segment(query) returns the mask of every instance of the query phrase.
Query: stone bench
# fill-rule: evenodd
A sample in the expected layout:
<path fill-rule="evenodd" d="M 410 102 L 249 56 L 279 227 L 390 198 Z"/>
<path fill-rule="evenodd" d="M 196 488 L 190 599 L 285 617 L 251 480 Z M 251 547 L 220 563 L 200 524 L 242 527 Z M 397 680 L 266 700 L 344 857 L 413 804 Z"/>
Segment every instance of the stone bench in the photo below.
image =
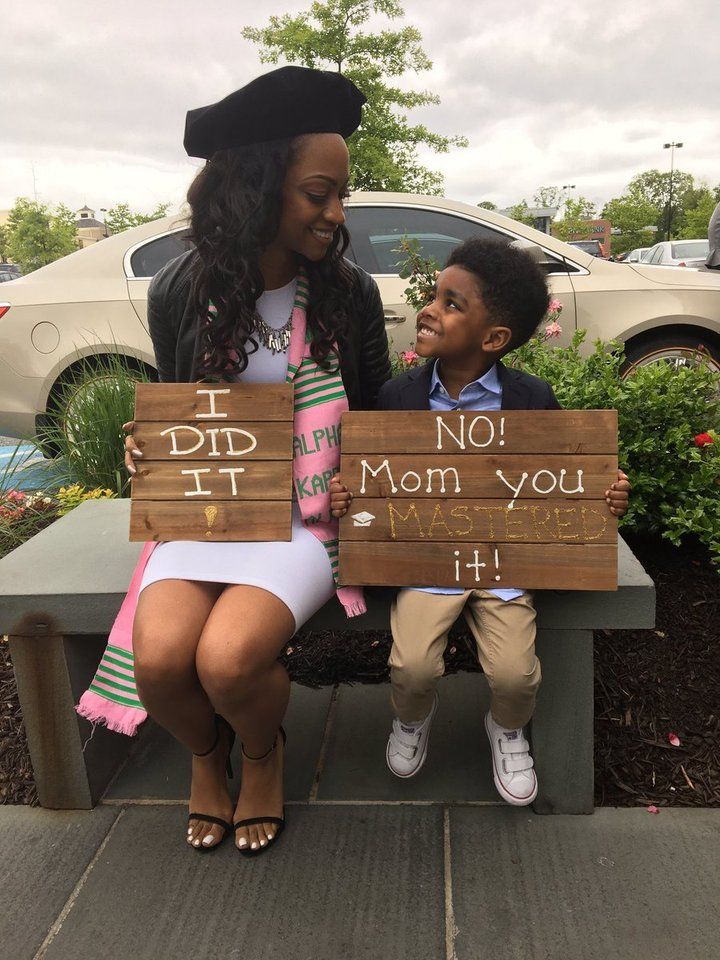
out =
<path fill-rule="evenodd" d="M 94 674 L 111 627 L 126 590 L 142 544 L 127 542 L 129 500 L 85 502 L 0 561 L 0 634 L 8 635 L 40 804 L 53 808 L 90 808 L 99 799 L 133 743 L 131 739 L 91 725 L 75 714 L 74 705 Z M 655 589 L 652 582 L 622 539 L 619 543 L 619 588 L 617 592 L 544 591 L 536 594 L 538 617 L 537 650 L 543 666 L 543 682 L 531 733 L 540 790 L 534 809 L 541 813 L 591 813 L 593 809 L 593 630 L 647 628 L 654 626 Z M 387 630 L 389 626 L 389 598 L 370 597 L 367 615 L 348 621 L 335 599 L 318 612 L 306 626 L 309 630 Z"/>

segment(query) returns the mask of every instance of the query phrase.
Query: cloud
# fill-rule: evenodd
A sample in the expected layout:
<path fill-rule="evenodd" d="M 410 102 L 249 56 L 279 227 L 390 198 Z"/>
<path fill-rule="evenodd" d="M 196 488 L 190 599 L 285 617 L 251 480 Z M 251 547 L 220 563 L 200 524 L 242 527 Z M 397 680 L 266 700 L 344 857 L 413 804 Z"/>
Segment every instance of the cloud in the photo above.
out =
<path fill-rule="evenodd" d="M 472 5 L 440 0 L 408 0 L 406 21 L 418 27 L 434 70 L 401 78 L 405 86 L 437 91 L 442 104 L 417 110 L 412 118 L 443 134 L 467 134 L 471 147 L 444 155 L 423 154 L 426 163 L 444 174 L 446 195 L 472 202 L 487 198 L 504 205 L 532 195 L 538 185 L 571 183 L 600 203 L 621 192 L 631 176 L 643 169 L 668 166 L 662 142 L 680 139 L 686 143 L 676 162 L 699 178 L 720 182 L 720 107 L 709 91 L 720 48 L 720 27 L 716 0 L 680 5 L 673 0 L 607 0 L 602 5 L 579 4 L 573 0 L 538 0 L 533 4 L 508 4 L 506 0 L 480 0 Z M 0 207 L 9 207 L 18 195 L 33 195 L 33 165 L 40 199 L 98 208 L 124 201 L 143 210 L 164 199 L 179 204 L 198 163 L 186 158 L 181 143 L 186 109 L 214 101 L 270 67 L 260 63 L 257 48 L 241 37 L 243 25 L 264 25 L 270 16 L 307 9 L 310 0 L 267 0 L 263 5 L 227 0 L 205 0 L 201 9 L 164 0 L 125 0 L 121 6 L 91 5 L 84 0 L 36 0 L 30 8 L 10 4 L 3 14 L 3 74 L 11 79 L 0 86 L 0 114 L 3 118 Z"/>

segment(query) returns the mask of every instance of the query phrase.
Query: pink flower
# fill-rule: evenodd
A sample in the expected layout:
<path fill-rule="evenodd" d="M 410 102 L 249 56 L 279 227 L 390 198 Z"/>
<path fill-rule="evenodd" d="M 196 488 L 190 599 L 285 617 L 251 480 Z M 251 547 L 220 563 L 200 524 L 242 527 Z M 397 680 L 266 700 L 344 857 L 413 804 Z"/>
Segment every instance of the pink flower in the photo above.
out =
<path fill-rule="evenodd" d="M 694 437 L 694 441 L 697 447 L 703 447 L 714 443 L 713 437 L 708 433 L 701 433 Z"/>
<path fill-rule="evenodd" d="M 670 732 L 668 735 L 668 740 L 672 745 L 676 747 L 680 746 L 680 739 L 676 733 Z"/>
<path fill-rule="evenodd" d="M 659 814 L 660 810 L 657 806 L 653 805 L 649 805 L 647 808 L 647 812 L 648 812 L 652 814 Z"/>
<path fill-rule="evenodd" d="M 399 355 L 402 361 L 408 364 L 411 364 L 415 362 L 419 359 L 419 355 L 415 351 L 411 350 L 406 350 Z"/>
<path fill-rule="evenodd" d="M 563 308 L 562 302 L 557 299 L 552 299 L 549 303 L 548 307 L 548 311 L 560 313 Z"/>
<path fill-rule="evenodd" d="M 554 321 L 545 327 L 545 332 L 548 337 L 554 337 L 559 336 L 562 332 L 562 327 L 556 322 L 558 321 Z"/>

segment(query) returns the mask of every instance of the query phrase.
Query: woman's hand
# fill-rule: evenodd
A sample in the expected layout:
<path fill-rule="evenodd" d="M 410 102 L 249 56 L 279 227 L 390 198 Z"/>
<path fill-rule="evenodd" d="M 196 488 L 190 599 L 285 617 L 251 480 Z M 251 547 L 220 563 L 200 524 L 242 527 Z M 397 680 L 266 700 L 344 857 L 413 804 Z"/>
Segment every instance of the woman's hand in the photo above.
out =
<path fill-rule="evenodd" d="M 610 513 L 619 518 L 624 516 L 628 509 L 629 499 L 629 494 L 632 488 L 627 476 L 622 470 L 618 470 L 618 478 L 605 493 L 606 502 L 610 507 Z"/>
<path fill-rule="evenodd" d="M 134 461 L 137 458 L 142 458 L 143 454 L 137 446 L 132 436 L 135 425 L 133 420 L 122 425 L 122 429 L 130 434 L 125 440 L 125 456 L 124 460 L 126 468 L 131 475 L 135 477 L 137 470 Z"/>
<path fill-rule="evenodd" d="M 330 493 L 331 515 L 336 518 L 340 518 L 346 514 L 353 498 L 353 495 L 343 483 L 339 474 L 335 474 L 330 483 Z"/>

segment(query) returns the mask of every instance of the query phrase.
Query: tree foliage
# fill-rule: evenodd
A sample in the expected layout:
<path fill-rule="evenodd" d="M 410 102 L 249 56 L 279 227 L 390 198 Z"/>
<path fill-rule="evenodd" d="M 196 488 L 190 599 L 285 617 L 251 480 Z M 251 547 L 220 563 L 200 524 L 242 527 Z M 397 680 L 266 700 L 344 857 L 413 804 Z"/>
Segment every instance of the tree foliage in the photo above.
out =
<path fill-rule="evenodd" d="M 540 186 L 533 197 L 533 202 L 540 207 L 552 207 L 559 208 L 563 202 L 563 192 L 560 187 L 549 185 L 551 186 Z"/>
<path fill-rule="evenodd" d="M 645 200 L 632 197 L 626 194 L 607 203 L 603 209 L 602 216 L 610 221 L 612 226 L 620 230 L 620 234 L 613 238 L 613 252 L 620 253 L 639 247 L 650 246 L 656 242 L 656 234 L 652 229 L 656 222 L 656 208 Z"/>
<path fill-rule="evenodd" d="M 7 248 L 7 255 L 20 266 L 24 274 L 33 271 L 77 250 L 78 246 L 75 224 L 75 214 L 63 204 L 58 205 L 53 213 L 45 204 L 25 198 L 18 198 L 8 217 L 7 228 L 8 237 Z"/>
<path fill-rule="evenodd" d="M 165 217 L 170 205 L 169 203 L 158 204 L 154 210 L 148 214 L 133 212 L 127 204 L 122 203 L 108 209 L 105 219 L 105 223 L 112 234 L 118 233 L 130 228 Z"/>
<path fill-rule="evenodd" d="M 421 146 L 442 154 L 454 146 L 468 146 L 463 136 L 444 136 L 430 131 L 424 124 L 410 124 L 406 111 L 439 102 L 439 96 L 427 90 L 409 91 L 398 87 L 394 81 L 410 72 L 428 71 L 432 64 L 423 48 L 421 34 L 416 28 L 408 26 L 398 30 L 387 29 L 371 33 L 361 29 L 373 15 L 382 15 L 393 21 L 403 17 L 403 10 L 398 0 L 315 0 L 308 11 L 295 15 L 271 16 L 266 27 L 243 29 L 243 36 L 261 47 L 261 61 L 275 63 L 281 59 L 308 67 L 338 70 L 358 85 L 369 101 L 363 109 L 362 126 L 349 140 L 353 185 L 355 189 L 436 194 L 442 191 L 443 176 L 421 164 L 417 153 Z"/>
<path fill-rule="evenodd" d="M 553 235 L 565 241 L 584 237 L 587 233 L 587 221 L 593 219 L 596 215 L 596 210 L 594 202 L 588 198 L 581 196 L 569 198 L 565 201 L 562 219 L 555 221 L 552 229 Z"/>
<path fill-rule="evenodd" d="M 479 207 L 487 210 L 494 211 L 498 209 L 496 204 L 490 201 L 482 201 L 477 204 L 478 208 Z"/>
<path fill-rule="evenodd" d="M 532 227 L 535 227 L 535 217 L 529 212 L 530 208 L 526 201 L 523 200 L 507 209 L 507 216 L 516 221 Z"/>

